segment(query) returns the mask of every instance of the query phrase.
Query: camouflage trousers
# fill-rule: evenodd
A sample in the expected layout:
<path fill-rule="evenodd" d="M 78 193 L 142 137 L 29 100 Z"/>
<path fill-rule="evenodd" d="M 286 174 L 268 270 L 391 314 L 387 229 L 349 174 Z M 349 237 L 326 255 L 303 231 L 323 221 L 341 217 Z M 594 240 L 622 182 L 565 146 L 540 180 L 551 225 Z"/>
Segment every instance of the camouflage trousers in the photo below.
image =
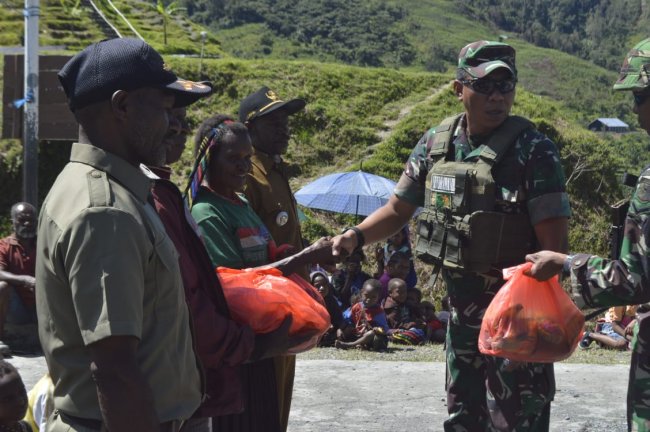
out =
<path fill-rule="evenodd" d="M 482 318 L 488 305 L 504 282 L 501 278 L 468 273 L 451 272 L 443 270 L 443 276 L 447 286 L 451 307 L 451 316 L 448 326 L 446 342 L 447 350 L 447 373 L 446 386 L 449 417 L 444 424 L 444 431 L 449 432 L 516 431 L 536 432 L 549 431 L 550 405 L 555 393 L 553 364 L 527 363 L 515 363 L 501 358 L 482 355 L 478 349 L 478 340 Z"/>
<path fill-rule="evenodd" d="M 642 314 L 638 317 L 633 340 L 632 341 L 632 351 L 627 400 L 627 408 L 628 430 L 636 432 L 650 432 L 650 312 Z"/>

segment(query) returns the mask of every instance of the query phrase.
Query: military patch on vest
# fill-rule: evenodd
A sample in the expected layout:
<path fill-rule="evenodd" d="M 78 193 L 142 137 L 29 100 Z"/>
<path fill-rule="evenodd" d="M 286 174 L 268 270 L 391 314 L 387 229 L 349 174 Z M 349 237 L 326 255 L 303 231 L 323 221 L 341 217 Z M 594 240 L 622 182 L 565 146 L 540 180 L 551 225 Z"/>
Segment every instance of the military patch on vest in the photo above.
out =
<path fill-rule="evenodd" d="M 646 176 L 642 175 L 639 180 L 636 192 L 636 196 L 640 201 L 645 202 L 650 201 L 650 176 Z"/>
<path fill-rule="evenodd" d="M 436 192 L 449 193 L 453 194 L 455 192 L 456 188 L 455 182 L 456 180 L 454 176 L 438 175 L 432 175 L 430 189 Z"/>
<path fill-rule="evenodd" d="M 452 195 L 443 193 L 433 192 L 431 195 L 431 205 L 435 208 L 439 209 L 446 208 L 452 208 Z"/>

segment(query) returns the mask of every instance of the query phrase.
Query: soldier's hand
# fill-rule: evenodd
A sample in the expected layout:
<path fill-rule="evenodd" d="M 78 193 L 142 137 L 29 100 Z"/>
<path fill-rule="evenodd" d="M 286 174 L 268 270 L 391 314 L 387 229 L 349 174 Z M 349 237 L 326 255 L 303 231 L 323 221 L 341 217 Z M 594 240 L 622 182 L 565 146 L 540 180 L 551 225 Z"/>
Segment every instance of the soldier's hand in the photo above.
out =
<path fill-rule="evenodd" d="M 534 263 L 529 272 L 524 273 L 527 275 L 541 281 L 546 280 L 560 273 L 562 270 L 566 256 L 565 254 L 545 250 L 526 255 L 526 261 Z"/>
<path fill-rule="evenodd" d="M 354 250 L 357 244 L 356 234 L 352 230 L 348 230 L 343 234 L 336 236 L 332 238 L 332 255 L 339 256 L 343 258 L 351 254 Z"/>

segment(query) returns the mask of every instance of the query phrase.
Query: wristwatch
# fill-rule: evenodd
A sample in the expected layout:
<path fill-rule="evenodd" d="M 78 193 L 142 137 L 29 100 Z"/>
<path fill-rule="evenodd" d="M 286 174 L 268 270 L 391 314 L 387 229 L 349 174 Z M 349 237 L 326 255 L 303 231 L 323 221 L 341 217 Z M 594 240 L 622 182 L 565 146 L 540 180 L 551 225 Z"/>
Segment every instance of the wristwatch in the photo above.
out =
<path fill-rule="evenodd" d="M 347 227 L 343 229 L 342 234 L 343 234 L 350 230 L 354 232 L 356 236 L 357 240 L 357 244 L 354 250 L 354 251 L 361 250 L 362 248 L 365 244 L 365 238 L 362 231 L 357 227 L 355 226 L 351 226 L 353 227 Z"/>
<path fill-rule="evenodd" d="M 562 272 L 564 277 L 570 276 L 570 273 L 571 265 L 573 261 L 575 255 L 567 255 L 563 263 L 563 265 Z"/>

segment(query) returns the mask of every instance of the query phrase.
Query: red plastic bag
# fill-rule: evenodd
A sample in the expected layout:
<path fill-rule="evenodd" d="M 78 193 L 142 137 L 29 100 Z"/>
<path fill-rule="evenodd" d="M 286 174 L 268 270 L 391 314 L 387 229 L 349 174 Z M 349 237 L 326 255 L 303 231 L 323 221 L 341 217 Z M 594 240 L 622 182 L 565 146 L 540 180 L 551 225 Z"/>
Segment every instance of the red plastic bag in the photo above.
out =
<path fill-rule="evenodd" d="M 315 288 L 299 276 L 294 274 L 287 278 L 276 268 L 234 269 L 218 266 L 217 271 L 233 320 L 250 326 L 255 333 L 268 333 L 278 328 L 289 314 L 294 317 L 288 334 L 292 336 L 309 336 L 309 340 L 293 348 L 287 353 L 294 354 L 306 351 L 316 346 L 318 339 L 330 328 L 330 318 L 321 296 Z"/>
<path fill-rule="evenodd" d="M 579 341 L 584 324 L 584 316 L 561 287 L 557 276 L 543 282 L 523 274 L 532 267 L 532 263 L 526 263 L 515 267 L 504 269 L 503 273 L 506 283 L 498 292 L 486 310 L 481 327 L 478 346 L 482 353 L 524 362 L 555 362 L 568 358 L 575 349 Z"/>

